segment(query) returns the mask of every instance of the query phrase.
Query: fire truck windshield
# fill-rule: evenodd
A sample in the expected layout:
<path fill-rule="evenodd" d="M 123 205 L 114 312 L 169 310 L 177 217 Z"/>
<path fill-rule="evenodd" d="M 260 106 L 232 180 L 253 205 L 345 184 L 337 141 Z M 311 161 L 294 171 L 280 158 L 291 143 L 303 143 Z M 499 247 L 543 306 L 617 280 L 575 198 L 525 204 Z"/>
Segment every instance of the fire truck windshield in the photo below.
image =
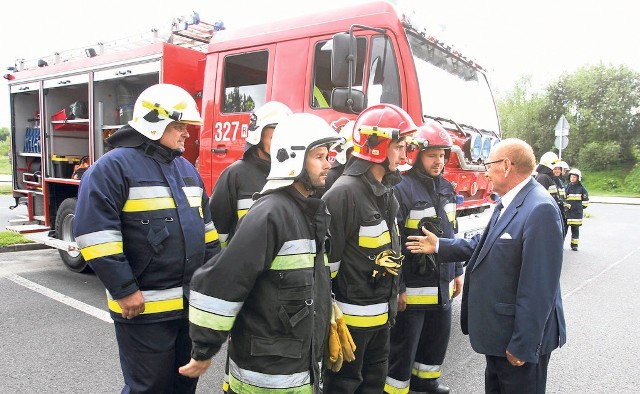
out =
<path fill-rule="evenodd" d="M 499 124 L 497 112 L 491 91 L 485 75 L 479 70 L 459 59 L 444 48 L 408 30 L 407 37 L 413 53 L 421 97 L 422 108 L 424 113 L 429 115 L 451 119 L 460 124 L 465 124 L 475 128 L 490 131 L 499 136 Z"/>

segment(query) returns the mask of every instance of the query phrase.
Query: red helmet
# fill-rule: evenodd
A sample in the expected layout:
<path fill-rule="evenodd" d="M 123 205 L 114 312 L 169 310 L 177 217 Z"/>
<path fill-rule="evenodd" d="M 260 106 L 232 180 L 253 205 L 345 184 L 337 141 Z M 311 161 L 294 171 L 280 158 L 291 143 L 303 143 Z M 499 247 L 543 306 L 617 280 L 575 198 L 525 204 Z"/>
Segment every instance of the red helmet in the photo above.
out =
<path fill-rule="evenodd" d="M 387 157 L 387 150 L 390 143 L 394 140 L 398 140 L 403 136 L 413 133 L 418 128 L 409 115 L 400 107 L 390 104 L 379 104 L 367 108 L 361 112 L 355 122 L 353 133 L 353 138 L 354 148 L 353 155 L 364 160 L 375 163 L 383 163 Z"/>
<path fill-rule="evenodd" d="M 412 166 L 415 164 L 418 159 L 420 152 L 428 148 L 442 149 L 446 149 L 445 158 L 448 161 L 453 143 L 451 137 L 447 131 L 443 128 L 439 122 L 429 119 L 428 118 L 424 125 L 419 126 L 416 132 L 411 138 L 407 139 L 407 165 Z"/>

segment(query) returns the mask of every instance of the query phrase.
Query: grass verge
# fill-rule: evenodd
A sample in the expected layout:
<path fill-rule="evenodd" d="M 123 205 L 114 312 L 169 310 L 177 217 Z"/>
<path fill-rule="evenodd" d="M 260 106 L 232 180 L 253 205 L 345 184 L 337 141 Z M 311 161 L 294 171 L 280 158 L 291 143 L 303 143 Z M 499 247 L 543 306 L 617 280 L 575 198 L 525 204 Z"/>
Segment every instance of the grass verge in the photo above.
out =
<path fill-rule="evenodd" d="M 7 231 L 0 231 L 0 247 L 3 247 L 18 244 L 28 243 L 32 243 L 32 241 L 26 238 L 22 235 L 18 233 Z"/>

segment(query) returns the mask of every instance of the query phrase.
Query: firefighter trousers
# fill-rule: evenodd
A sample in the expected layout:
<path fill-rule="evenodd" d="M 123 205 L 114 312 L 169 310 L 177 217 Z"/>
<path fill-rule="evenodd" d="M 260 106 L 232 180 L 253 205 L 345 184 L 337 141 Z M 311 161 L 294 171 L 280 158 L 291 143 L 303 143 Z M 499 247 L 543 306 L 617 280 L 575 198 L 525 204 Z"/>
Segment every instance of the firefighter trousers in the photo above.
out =
<path fill-rule="evenodd" d="M 125 384 L 122 393 L 177 394 L 195 393 L 198 380 L 185 377 L 178 373 L 178 368 L 186 364 L 190 361 L 191 344 L 188 320 L 183 319 L 143 324 L 131 324 L 114 322 L 120 357 L 120 361 Z"/>
<path fill-rule="evenodd" d="M 437 380 L 441 374 L 441 366 L 444 360 L 450 336 L 451 328 L 452 312 L 450 307 L 446 310 L 438 309 L 421 310 L 413 309 L 408 309 L 403 312 L 398 313 L 395 326 L 391 329 L 390 338 L 390 346 L 389 369 L 386 391 L 392 391 L 406 387 L 406 383 L 410 381 L 410 390 L 415 391 L 428 391 L 438 386 Z"/>
<path fill-rule="evenodd" d="M 340 371 L 335 373 L 325 368 L 324 372 L 323 392 L 334 394 L 381 394 L 383 390 L 388 367 L 389 345 L 389 327 L 385 325 L 378 329 L 362 331 L 351 327 L 349 329 L 356 347 L 355 360 L 351 362 L 344 362 Z"/>

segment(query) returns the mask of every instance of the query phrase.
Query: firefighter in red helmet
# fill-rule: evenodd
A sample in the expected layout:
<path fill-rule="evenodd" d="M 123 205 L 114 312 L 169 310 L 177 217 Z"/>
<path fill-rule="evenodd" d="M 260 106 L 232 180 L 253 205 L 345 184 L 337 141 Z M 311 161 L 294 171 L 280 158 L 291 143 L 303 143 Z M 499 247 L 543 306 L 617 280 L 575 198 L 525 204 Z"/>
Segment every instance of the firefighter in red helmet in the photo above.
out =
<path fill-rule="evenodd" d="M 398 306 L 397 298 L 402 257 L 396 217 L 399 205 L 393 194 L 392 186 L 400 181 L 399 165 L 405 160 L 406 148 L 405 137 L 415 132 L 417 127 L 409 115 L 399 107 L 387 103 L 366 108 L 356 119 L 353 132 L 354 149 L 343 174 L 323 196 L 332 217 L 340 220 L 332 220 L 330 226 L 331 245 L 329 256 L 333 290 L 337 304 L 341 310 L 356 347 L 354 361 L 343 364 L 340 370 L 324 369 L 324 391 L 332 393 L 349 393 L 378 394 L 382 392 L 388 367 L 389 343 L 389 331 L 394 322 Z"/>
<path fill-rule="evenodd" d="M 415 254 L 405 253 L 399 303 L 406 303 L 406 310 L 398 313 L 395 326 L 391 329 L 390 344 L 389 370 L 385 384 L 385 393 L 395 393 L 412 391 L 431 393 L 448 393 L 450 389 L 438 382 L 450 336 L 452 315 L 451 300 L 462 292 L 462 263 L 441 263 L 435 254 Z M 417 130 L 414 136 L 407 139 L 407 172 L 403 174 L 402 181 L 393 188 L 400 206 L 398 220 L 403 246 L 409 235 L 421 235 L 422 226 L 440 237 L 453 238 L 456 231 L 456 194 L 453 186 L 442 175 L 453 144 L 450 135 L 437 121 L 429 120 Z"/>

